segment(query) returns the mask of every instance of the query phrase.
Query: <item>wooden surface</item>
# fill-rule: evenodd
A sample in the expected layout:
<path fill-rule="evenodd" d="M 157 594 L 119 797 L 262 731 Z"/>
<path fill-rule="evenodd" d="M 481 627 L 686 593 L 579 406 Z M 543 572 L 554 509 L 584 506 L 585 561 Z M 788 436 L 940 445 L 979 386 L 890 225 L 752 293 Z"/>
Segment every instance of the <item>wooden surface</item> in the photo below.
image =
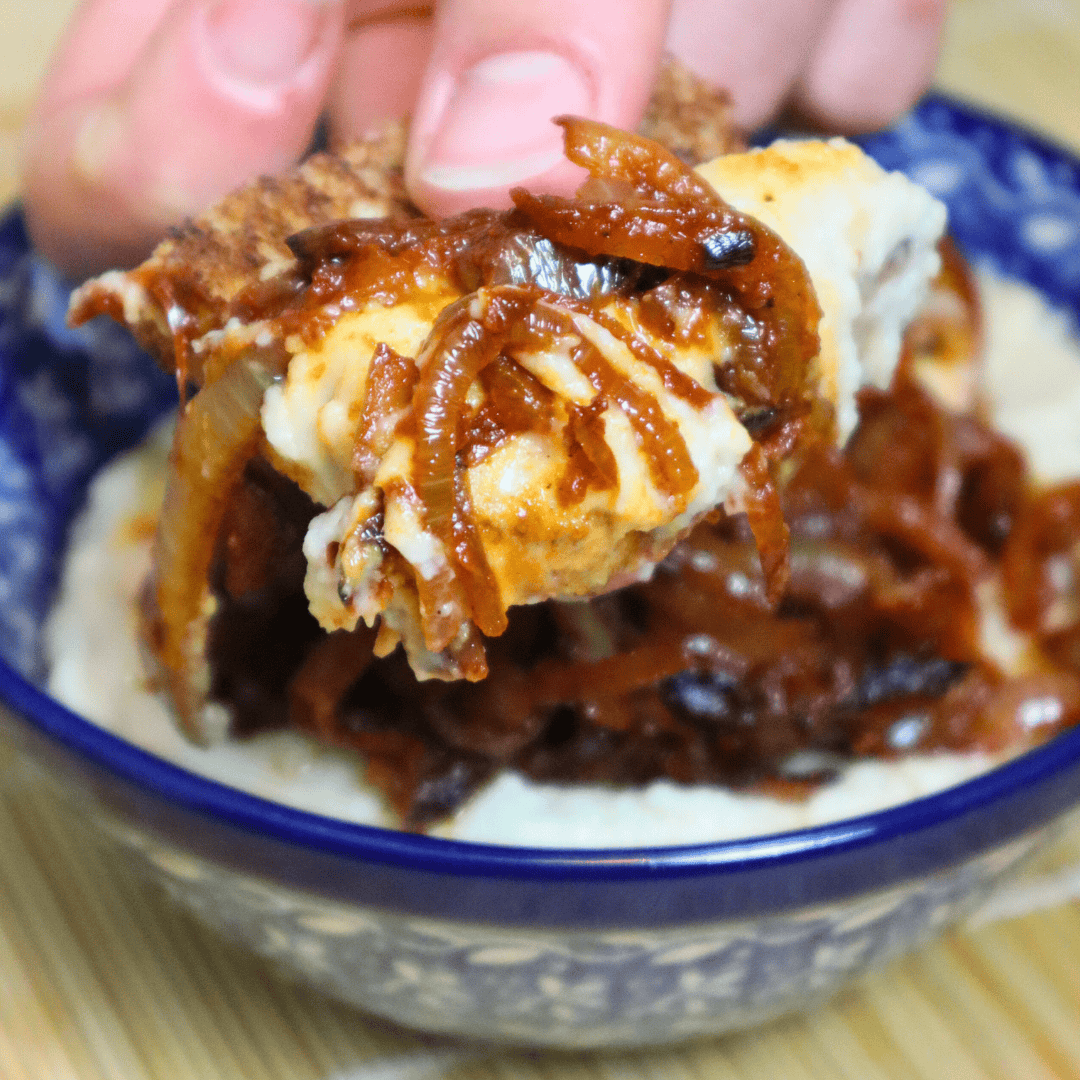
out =
<path fill-rule="evenodd" d="M 0 750 L 0 1080 L 384 1080 L 447 1075 L 457 1080 L 572 1080 L 708 1078 L 712 1080 L 978 1080 L 1063 1080 L 1080 1077 L 1080 905 L 1074 903 L 977 929 L 968 927 L 922 953 L 878 972 L 829 1008 L 752 1032 L 671 1051 L 619 1055 L 483 1054 L 421 1041 L 410 1035 L 389 1031 L 318 995 L 288 983 L 266 966 L 200 929 L 112 861 L 62 812 L 52 808 Z M 1016 116 L 1080 149 L 1080 0 L 954 0 L 938 77 L 940 87 Z M 72 0 L 3 0 L 0 16 L 0 203 L 16 194 L 18 145 L 23 118 Z M 1049 867 L 1080 858 L 1076 833 L 1045 858 Z"/>

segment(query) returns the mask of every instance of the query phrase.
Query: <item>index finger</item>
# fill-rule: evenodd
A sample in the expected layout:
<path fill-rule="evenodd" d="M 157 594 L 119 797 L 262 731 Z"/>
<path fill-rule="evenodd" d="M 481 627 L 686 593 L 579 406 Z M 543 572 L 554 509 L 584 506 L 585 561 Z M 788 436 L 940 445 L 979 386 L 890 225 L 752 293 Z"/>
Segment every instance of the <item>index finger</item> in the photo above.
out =
<path fill-rule="evenodd" d="M 73 100 L 117 87 L 132 70 L 138 57 L 175 0 L 84 0 L 66 28 L 52 59 L 35 108 L 35 119 L 46 117 Z"/>
<path fill-rule="evenodd" d="M 84 274 L 112 265 L 130 265 L 142 258 L 167 227 L 198 211 L 258 173 L 280 171 L 301 156 L 318 117 L 335 62 L 345 16 L 343 0 L 148 0 L 93 0 L 80 11 L 60 49 L 28 128 L 24 190 L 28 223 L 38 248 L 69 273 Z"/>

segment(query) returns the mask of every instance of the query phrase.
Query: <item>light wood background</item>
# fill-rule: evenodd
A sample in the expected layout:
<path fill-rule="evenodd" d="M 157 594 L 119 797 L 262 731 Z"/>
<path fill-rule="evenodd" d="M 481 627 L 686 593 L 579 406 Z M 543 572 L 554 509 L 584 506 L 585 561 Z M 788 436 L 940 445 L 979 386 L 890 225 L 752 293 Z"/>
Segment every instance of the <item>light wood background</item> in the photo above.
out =
<path fill-rule="evenodd" d="M 830 1006 L 808 1017 L 789 1019 L 756 1031 L 681 1049 L 624 1055 L 484 1054 L 436 1045 L 382 1027 L 310 991 L 289 984 L 262 963 L 211 936 L 130 876 L 44 798 L 0 750 L 0 1080 L 397 1080 L 446 1075 L 458 1080 L 605 1080 L 617 1078 L 747 1080 L 1080 1080 L 1080 906 L 1074 902 L 978 929 L 969 927 L 916 956 L 891 965 Z M 1018 117 L 1080 150 L 1080 0 L 953 0 L 937 82 L 940 87 Z M 0 0 L 0 204 L 17 195 L 20 131 L 31 97 L 74 0 Z M 1049 866 L 1080 858 L 1080 842 L 1074 837 L 1045 858 Z"/>

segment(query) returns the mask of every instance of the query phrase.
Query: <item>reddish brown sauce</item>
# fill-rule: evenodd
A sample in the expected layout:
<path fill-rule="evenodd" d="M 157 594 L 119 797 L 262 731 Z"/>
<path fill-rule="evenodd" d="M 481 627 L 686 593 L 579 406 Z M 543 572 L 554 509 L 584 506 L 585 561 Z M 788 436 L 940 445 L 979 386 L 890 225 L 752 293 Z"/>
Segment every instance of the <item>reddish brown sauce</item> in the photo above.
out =
<path fill-rule="evenodd" d="M 902 372 L 889 393 L 863 392 L 860 425 L 844 455 L 821 444 L 805 452 L 783 493 L 783 511 L 791 530 L 791 574 L 778 606 L 770 604 L 749 523 L 745 515 L 702 524 L 662 563 L 653 580 L 585 603 L 550 603 L 512 610 L 505 634 L 487 643 L 489 676 L 480 683 L 416 683 L 401 654 L 370 661 L 371 633 L 325 636 L 302 608 L 301 565 L 252 594 L 249 577 L 229 564 L 235 551 L 261 552 L 259 543 L 220 545 L 218 581 L 222 627 L 261 598 L 264 624 L 245 624 L 248 655 L 274 650 L 272 710 L 249 689 L 262 678 L 257 663 L 244 681 L 224 676 L 238 664 L 225 645 L 238 637 L 222 630 L 211 653 L 216 687 L 242 683 L 248 696 L 223 694 L 249 730 L 273 716 L 335 745 L 354 748 L 368 761 L 368 774 L 414 829 L 449 813 L 494 771 L 510 767 L 538 780 L 640 784 L 663 776 L 684 783 L 722 783 L 796 798 L 857 756 L 891 757 L 917 750 L 999 749 L 1035 744 L 1080 719 L 1080 610 L 1066 626 L 1050 617 L 1078 592 L 1050 563 L 1072 549 L 1080 519 L 1080 484 L 1035 492 L 1016 468 L 1016 448 L 974 419 L 944 413 Z M 1043 660 L 1029 677 L 1008 679 L 981 655 L 977 634 L 976 589 L 994 568 L 1005 570 L 1008 606 L 1032 631 Z M 230 530 L 266 529 L 267 495 L 235 500 Z M 289 482 L 249 466 L 246 487 L 274 486 L 284 508 Z M 887 464 L 871 451 L 899 425 L 908 435 Z M 303 529 L 296 526 L 278 567 L 298 552 Z M 884 514 L 882 502 L 917 505 L 918 514 Z M 246 591 L 233 597 L 231 582 L 244 580 Z M 282 659 L 283 639 L 291 643 L 292 659 Z"/>
<path fill-rule="evenodd" d="M 589 489 L 604 490 L 615 487 L 618 482 L 617 461 L 605 438 L 605 422 L 602 415 L 610 403 L 602 394 L 598 394 L 588 406 L 570 406 L 564 437 L 568 466 L 559 484 L 558 497 L 561 503 L 568 506 L 582 501 Z"/>
<path fill-rule="evenodd" d="M 409 407 L 414 396 L 419 373 L 414 360 L 399 355 L 386 344 L 380 344 L 375 349 L 369 369 L 353 457 L 353 468 L 362 482 L 371 482 L 383 456 L 389 449 L 394 433 L 394 420 Z"/>

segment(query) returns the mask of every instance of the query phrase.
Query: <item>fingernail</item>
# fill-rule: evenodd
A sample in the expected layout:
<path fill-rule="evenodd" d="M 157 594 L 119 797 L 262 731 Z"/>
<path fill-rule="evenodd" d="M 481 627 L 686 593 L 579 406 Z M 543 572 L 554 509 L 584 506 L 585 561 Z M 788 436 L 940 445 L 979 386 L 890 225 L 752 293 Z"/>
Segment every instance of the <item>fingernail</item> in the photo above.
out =
<path fill-rule="evenodd" d="M 488 57 L 463 73 L 453 88 L 419 173 L 424 183 L 450 191 L 503 187 L 543 173 L 562 160 L 562 132 L 550 121 L 563 113 L 589 113 L 594 105 L 590 79 L 575 64 L 559 54 L 545 51 L 515 51 Z"/>
<path fill-rule="evenodd" d="M 110 174 L 123 151 L 126 139 L 126 126 L 123 112 L 119 105 L 109 102 L 90 110 L 81 121 L 74 139 L 71 163 L 76 175 L 85 183 L 95 185 Z"/>
<path fill-rule="evenodd" d="M 259 111 L 270 111 L 280 108 L 283 95 L 320 76 L 323 65 L 330 62 L 334 27 L 340 19 L 340 3 L 335 0 L 217 0 L 203 10 L 201 29 L 208 75 L 221 92 Z"/>

